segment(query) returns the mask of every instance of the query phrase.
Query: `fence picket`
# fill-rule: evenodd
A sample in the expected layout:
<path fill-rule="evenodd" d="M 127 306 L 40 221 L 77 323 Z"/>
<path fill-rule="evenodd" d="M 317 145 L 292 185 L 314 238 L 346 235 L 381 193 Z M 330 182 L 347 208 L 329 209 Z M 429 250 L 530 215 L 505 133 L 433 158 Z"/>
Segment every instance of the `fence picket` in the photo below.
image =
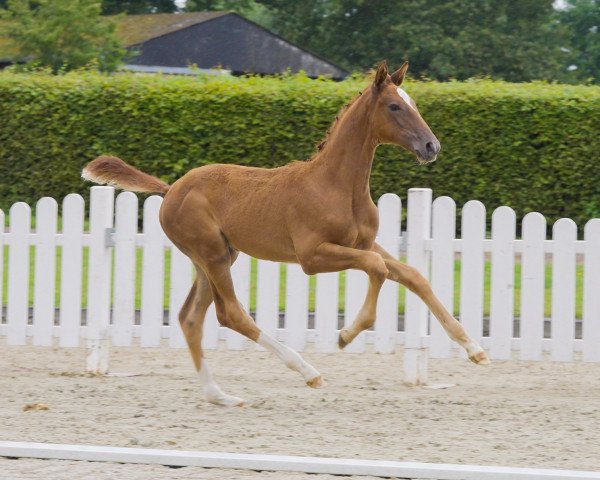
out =
<path fill-rule="evenodd" d="M 552 280 L 552 316 L 551 321 L 552 349 L 551 356 L 554 361 L 573 361 L 573 343 L 575 336 L 575 305 L 576 269 L 575 242 L 577 238 L 577 225 L 570 219 L 560 219 L 554 224 L 553 229 L 554 250 Z"/>
<path fill-rule="evenodd" d="M 192 286 L 193 280 L 192 272 L 194 268 L 190 259 L 180 251 L 176 246 L 171 247 L 170 285 L 169 300 L 169 346 L 172 348 L 184 348 L 187 344 L 179 322 L 179 313 L 183 305 Z"/>
<path fill-rule="evenodd" d="M 240 252 L 237 259 L 233 265 L 231 271 L 234 284 L 235 293 L 245 312 L 248 313 L 250 301 L 250 271 L 251 273 L 250 257 L 246 254 Z M 242 350 L 248 347 L 248 338 L 228 328 L 226 340 L 227 347 L 232 350 Z"/>
<path fill-rule="evenodd" d="M 209 307 L 206 314 L 204 325 L 204 330 L 202 338 L 202 348 L 207 350 L 214 349 L 218 348 L 219 338 L 219 331 L 220 325 L 217 319 L 214 301 Z"/>
<path fill-rule="evenodd" d="M 29 265 L 29 243 L 29 237 L 31 222 L 31 211 L 29 205 L 19 201 L 10 207 L 9 214 L 10 235 L 8 243 L 9 249 L 7 308 L 7 345 L 24 345 L 26 341 L 26 329 L 28 322 Z"/>
<path fill-rule="evenodd" d="M 492 358 L 501 359 L 511 359 L 511 345 L 513 334 L 514 300 L 514 245 L 516 225 L 516 218 L 515 213 L 510 207 L 499 207 L 492 213 L 492 248 L 490 318 L 490 353 Z"/>
<path fill-rule="evenodd" d="M 486 228 L 486 208 L 480 201 L 472 200 L 466 203 L 462 210 L 461 231 L 463 247 L 461 255 L 460 298 L 460 321 L 467 332 L 474 341 L 480 344 L 483 333 L 484 293 L 484 243 Z M 466 353 L 461 351 L 462 356 L 466 357 Z"/>
<path fill-rule="evenodd" d="M 103 186 L 93 186 L 90 192 L 90 241 L 88 267 L 87 323 L 88 351 L 86 366 L 88 372 L 102 374 L 107 373 L 109 365 L 109 346 L 108 331 L 110 316 L 110 298 L 111 264 L 112 250 L 107 241 L 107 233 L 112 230 L 114 218 L 114 188 Z"/>
<path fill-rule="evenodd" d="M 339 276 L 339 272 L 326 273 L 318 274 L 316 280 L 315 330 L 315 350 L 319 352 L 331 352 L 336 351 L 338 331 L 338 306 Z"/>
<path fill-rule="evenodd" d="M 59 343 L 61 347 L 79 347 L 82 311 L 81 310 L 82 284 L 83 249 L 84 211 L 84 200 L 79 194 L 68 194 L 63 201 L 62 212 L 62 229 L 63 237 L 61 253 L 60 311 Z"/>
<path fill-rule="evenodd" d="M 431 270 L 431 283 L 434 292 L 449 312 L 453 314 L 454 304 L 454 251 L 453 242 L 456 230 L 456 203 L 449 197 L 439 197 L 433 202 L 432 223 L 432 247 Z M 431 313 L 430 315 L 430 355 L 434 358 L 449 358 L 451 354 L 451 340 L 441 325 Z"/>
<path fill-rule="evenodd" d="M 37 229 L 32 236 L 30 207 L 21 202 L 10 207 L 10 228 L 4 233 L 4 214 L 0 210 L 0 305 L 2 301 L 2 281 L 8 277 L 7 313 L 4 324 L 0 317 L 0 335 L 6 336 L 8 344 L 21 345 L 32 334 L 34 345 L 52 345 L 52 337 L 58 332 L 61 346 L 78 346 L 81 329 L 81 302 L 84 243 L 89 246 L 87 329 L 88 347 L 87 370 L 102 373 L 108 370 L 108 344 L 111 280 L 114 299 L 111 336 L 113 345 L 131 345 L 134 334 L 141 337 L 141 346 L 158 346 L 168 336 L 171 348 L 186 345 L 177 316 L 191 286 L 193 264 L 167 240 L 157 218 L 162 199 L 150 196 L 144 207 L 144 232 L 137 234 L 137 198 L 130 192 L 121 193 L 115 203 L 113 187 L 92 187 L 89 236 L 84 234 L 84 201 L 80 195 L 68 194 L 63 203 L 63 233 L 56 233 L 57 207 L 55 200 L 46 197 L 37 203 Z M 450 312 L 454 306 L 454 257 L 457 250 L 461 252 L 460 320 L 471 336 L 479 342 L 483 334 L 483 315 L 485 250 L 492 254 L 490 338 L 482 339 L 494 359 L 511 359 L 512 348 L 518 349 L 522 360 L 542 360 L 544 351 L 551 351 L 553 360 L 570 361 L 580 350 L 584 361 L 600 361 L 600 296 L 595 293 L 600 290 L 600 218 L 586 224 L 584 240 L 577 242 L 577 228 L 572 220 L 562 219 L 554 225 L 552 241 L 545 240 L 546 223 L 543 216 L 533 212 L 523 218 L 522 240 L 515 240 L 515 214 L 509 207 L 499 207 L 492 215 L 492 241 L 485 240 L 485 207 L 475 200 L 465 204 L 462 214 L 462 240 L 454 241 L 456 217 L 454 200 L 442 196 L 432 203 L 430 189 L 410 189 L 406 248 L 408 263 L 427 276 L 431 254 L 431 282 L 435 292 Z M 318 274 L 316 280 L 315 327 L 309 331 L 309 280 L 298 265 L 287 265 L 285 323 L 283 332 L 279 331 L 280 263 L 259 260 L 257 269 L 256 322 L 261 329 L 274 336 L 283 336 L 285 343 L 302 352 L 308 340 L 312 340 L 317 351 L 335 351 L 338 333 L 339 273 Z M 416 384 L 426 382 L 427 356 L 449 357 L 452 343 L 420 299 L 409 293 L 407 297 L 404 335 L 398 335 L 398 286 L 387 281 L 381 290 L 375 331 L 362 333 L 346 348 L 346 352 L 363 352 L 368 338 L 379 353 L 393 352 L 398 341 L 405 341 L 405 382 Z M 400 256 L 400 198 L 388 193 L 379 200 L 380 222 L 379 243 L 394 256 Z M 368 281 L 363 271 L 345 271 L 345 325 L 352 323 L 365 298 Z M 219 326 L 212 304 L 206 315 L 203 342 L 204 349 L 216 348 L 223 337 L 230 349 L 246 349 L 247 338 Z M 231 270 L 236 291 L 243 308 L 250 309 L 251 259 L 242 253 Z M 583 340 L 575 340 L 576 253 L 584 254 Z M 553 253 L 552 339 L 544 339 L 545 255 Z M 136 246 L 141 238 L 143 245 L 141 326 L 134 326 Z M 521 252 L 521 302 L 519 338 L 513 338 L 515 253 Z M 58 329 L 54 325 L 55 269 L 56 247 L 61 246 L 60 309 Z M 164 260 L 167 247 L 171 257 L 168 328 L 164 324 Z M 33 325 L 29 327 L 29 295 L 30 243 L 35 242 Z M 8 250 L 8 272 L 2 273 L 4 252 Z M 114 277 L 111 277 L 112 238 L 114 242 Z M 115 234 L 110 237 L 115 210 Z M 431 333 L 427 340 L 428 319 Z"/>
<path fill-rule="evenodd" d="M 393 353 L 396 345 L 396 336 L 398 329 L 398 295 L 399 291 L 398 284 L 387 279 L 381 289 L 378 301 L 377 312 L 377 321 L 375 325 L 375 352 L 380 353 Z M 401 228 L 400 220 L 401 210 L 401 200 L 397 195 L 388 193 L 379 198 L 378 207 L 380 220 L 379 225 L 379 244 L 396 259 L 399 254 L 399 240 Z"/>
<path fill-rule="evenodd" d="M 583 342 L 583 360 L 589 362 L 600 362 L 600 356 L 600 270 L 598 267 L 600 264 L 600 219 L 594 219 L 587 222 L 584 232 L 585 247 L 584 260 L 583 324 L 583 330 L 582 334 Z"/>
<path fill-rule="evenodd" d="M 424 342 L 427 332 L 428 311 L 426 305 L 414 293 L 407 291 L 406 302 L 405 337 L 404 381 L 409 384 L 418 385 L 427 381 L 427 372 L 428 352 Z M 431 189 L 410 189 L 408 195 L 407 220 L 407 261 L 409 265 L 415 268 L 427 278 L 429 267 L 429 255 L 425 248 L 425 240 L 430 238 L 431 230 L 431 216 L 432 194 Z"/>
<path fill-rule="evenodd" d="M 345 299 L 344 326 L 350 325 L 357 316 L 359 312 L 367 293 L 368 287 L 368 276 L 364 272 L 357 270 L 347 270 L 345 273 Z M 361 332 L 351 343 L 344 348 L 344 351 L 348 353 L 361 353 L 365 351 L 366 343 L 366 332 Z"/>
<path fill-rule="evenodd" d="M 306 343 L 306 335 L 308 323 L 308 295 L 309 289 L 308 276 L 304 274 L 300 266 L 296 264 L 288 264 L 286 278 L 286 298 L 285 321 L 285 343 L 292 348 L 298 351 L 303 351 Z"/>
<path fill-rule="evenodd" d="M 142 328 L 142 332 L 140 341 L 142 347 L 159 346 L 161 341 L 161 328 L 163 324 L 164 310 L 164 233 L 160 225 L 158 213 L 162 202 L 162 197 L 156 196 L 151 196 L 144 203 L 143 219 L 144 245 L 142 264 L 142 289 L 140 321 Z"/>
<path fill-rule="evenodd" d="M 258 260 L 257 271 L 256 312 L 256 320 L 258 327 L 268 335 L 275 336 L 275 332 L 279 325 L 279 308 L 280 286 L 280 263 L 262 260 Z M 264 351 L 263 347 L 257 344 L 256 349 Z"/>
<path fill-rule="evenodd" d="M 135 319 L 136 249 L 135 240 L 137 232 L 138 212 L 138 198 L 133 192 L 122 192 L 117 196 L 115 214 L 114 257 L 114 287 L 112 324 L 113 322 L 112 337 L 113 344 L 117 346 L 130 346 L 132 342 Z"/>
<path fill-rule="evenodd" d="M 56 270 L 56 243 L 58 207 L 55 199 L 48 197 L 44 197 L 37 202 L 36 209 L 36 235 L 35 258 L 34 285 L 33 326 L 33 345 L 50 346 L 53 342 L 53 331 L 55 312 L 54 306 Z"/>
<path fill-rule="evenodd" d="M 525 360 L 542 360 L 542 346 L 544 335 L 544 326 L 545 262 L 544 243 L 546 236 L 546 220 L 541 214 L 533 212 L 525 216 L 522 223 L 522 231 L 523 249 L 521 261 L 521 293 L 520 336 L 521 340 L 520 349 L 520 359 Z"/>
<path fill-rule="evenodd" d="M 3 287 L 4 273 L 4 240 L 5 216 L 4 211 L 0 209 L 0 324 L 4 323 L 3 322 L 3 310 L 2 306 L 4 305 L 3 298 Z"/>

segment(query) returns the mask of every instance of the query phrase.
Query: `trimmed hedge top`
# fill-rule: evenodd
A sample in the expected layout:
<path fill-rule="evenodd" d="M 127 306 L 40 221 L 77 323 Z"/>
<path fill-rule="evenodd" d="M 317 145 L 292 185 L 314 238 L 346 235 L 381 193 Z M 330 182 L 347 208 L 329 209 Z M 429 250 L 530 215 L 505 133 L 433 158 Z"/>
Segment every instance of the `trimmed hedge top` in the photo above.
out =
<path fill-rule="evenodd" d="M 350 79 L 341 83 L 309 79 L 297 75 L 281 78 L 210 76 L 188 77 L 122 74 L 107 77 L 87 72 L 57 76 L 0 73 L 0 208 L 7 209 L 14 201 L 34 202 L 45 194 L 59 199 L 70 192 L 86 193 L 89 188 L 79 177 L 82 166 L 99 154 L 115 154 L 145 171 L 171 182 L 192 168 L 209 163 L 227 163 L 271 167 L 310 157 L 339 109 L 369 83 L 366 79 Z M 600 216 L 600 87 L 544 84 L 515 84 L 480 80 L 465 82 L 410 82 L 405 86 L 443 146 L 437 163 L 418 167 L 409 153 L 388 145 L 378 148 L 371 179 L 373 197 L 392 191 L 404 198 L 409 187 L 431 187 L 436 195 L 450 195 L 460 205 L 471 199 L 480 199 L 490 210 L 501 205 L 512 206 L 520 217 L 530 211 L 539 211 L 553 220 L 566 215 L 581 224 L 590 217 Z"/>

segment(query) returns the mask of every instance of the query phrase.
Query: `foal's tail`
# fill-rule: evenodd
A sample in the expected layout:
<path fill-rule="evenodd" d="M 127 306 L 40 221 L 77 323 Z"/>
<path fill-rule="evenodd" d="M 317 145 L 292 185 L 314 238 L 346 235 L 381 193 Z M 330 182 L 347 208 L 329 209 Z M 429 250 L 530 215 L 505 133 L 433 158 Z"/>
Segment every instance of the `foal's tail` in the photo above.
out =
<path fill-rule="evenodd" d="M 129 165 L 119 158 L 111 156 L 100 156 L 87 164 L 84 168 L 81 176 L 86 180 L 100 184 L 106 184 L 130 191 L 166 194 L 171 186 L 158 178 L 145 173 Z"/>

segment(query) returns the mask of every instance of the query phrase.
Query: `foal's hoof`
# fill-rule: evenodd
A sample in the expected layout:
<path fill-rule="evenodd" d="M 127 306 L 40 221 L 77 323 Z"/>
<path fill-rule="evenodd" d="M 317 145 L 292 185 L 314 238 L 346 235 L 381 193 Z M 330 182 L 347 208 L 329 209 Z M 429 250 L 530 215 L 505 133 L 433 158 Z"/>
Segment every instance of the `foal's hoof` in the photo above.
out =
<path fill-rule="evenodd" d="M 241 407 L 245 405 L 244 399 L 238 397 L 227 395 L 220 395 L 220 396 L 207 399 L 209 403 L 225 407 Z"/>
<path fill-rule="evenodd" d="M 480 350 L 469 356 L 469 360 L 470 360 L 474 363 L 480 365 L 487 365 L 491 363 L 485 351 L 484 350 Z"/>
<path fill-rule="evenodd" d="M 347 335 L 347 332 L 344 330 L 340 330 L 339 336 L 338 339 L 338 346 L 340 349 L 344 349 L 350 342 L 351 341 L 346 339 L 345 340 L 344 335 Z"/>
<path fill-rule="evenodd" d="M 306 382 L 306 383 L 309 387 L 317 389 L 326 386 L 326 384 L 324 380 L 321 375 L 318 376 Z"/>

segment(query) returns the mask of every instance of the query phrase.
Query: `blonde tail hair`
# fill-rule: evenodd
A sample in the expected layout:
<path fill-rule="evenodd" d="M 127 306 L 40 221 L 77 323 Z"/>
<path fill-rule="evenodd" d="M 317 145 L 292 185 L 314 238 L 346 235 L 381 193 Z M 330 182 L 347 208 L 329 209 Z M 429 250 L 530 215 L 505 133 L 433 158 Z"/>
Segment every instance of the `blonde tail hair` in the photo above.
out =
<path fill-rule="evenodd" d="M 135 192 L 140 192 L 166 194 L 170 188 L 170 185 L 156 177 L 145 173 L 131 166 L 119 158 L 111 156 L 100 156 L 87 164 L 84 168 L 81 175 L 85 180 L 100 184 L 104 184 Z"/>

